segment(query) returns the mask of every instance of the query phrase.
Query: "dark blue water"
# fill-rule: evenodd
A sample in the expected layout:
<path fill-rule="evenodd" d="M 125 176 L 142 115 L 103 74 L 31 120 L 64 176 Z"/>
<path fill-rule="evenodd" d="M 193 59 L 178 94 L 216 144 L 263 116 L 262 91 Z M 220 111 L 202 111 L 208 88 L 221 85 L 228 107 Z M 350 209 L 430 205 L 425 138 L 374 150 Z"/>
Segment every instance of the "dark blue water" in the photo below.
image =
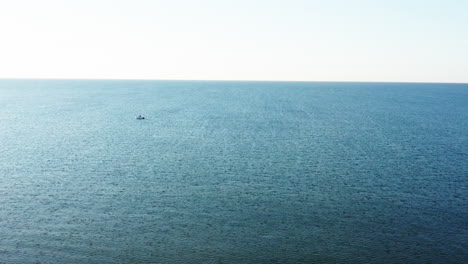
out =
<path fill-rule="evenodd" d="M 468 129 L 468 84 L 268 82 L 113 81 L 32 80 L 0 80 L 0 263 L 290 263 L 462 263 L 467 260 Z M 143 114 L 147 120 L 134 120 L 136 114 Z"/>

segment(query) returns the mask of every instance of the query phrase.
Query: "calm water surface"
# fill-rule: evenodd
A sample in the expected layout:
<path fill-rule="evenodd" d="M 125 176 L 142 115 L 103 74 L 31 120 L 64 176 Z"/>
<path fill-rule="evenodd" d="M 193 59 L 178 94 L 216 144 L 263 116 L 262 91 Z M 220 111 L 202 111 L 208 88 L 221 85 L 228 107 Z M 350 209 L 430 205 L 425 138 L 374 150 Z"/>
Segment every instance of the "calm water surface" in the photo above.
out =
<path fill-rule="evenodd" d="M 467 260 L 468 129 L 468 84 L 253 82 L 0 80 L 0 263 L 256 263 L 462 263 Z M 143 114 L 147 120 L 134 120 L 136 114 Z"/>

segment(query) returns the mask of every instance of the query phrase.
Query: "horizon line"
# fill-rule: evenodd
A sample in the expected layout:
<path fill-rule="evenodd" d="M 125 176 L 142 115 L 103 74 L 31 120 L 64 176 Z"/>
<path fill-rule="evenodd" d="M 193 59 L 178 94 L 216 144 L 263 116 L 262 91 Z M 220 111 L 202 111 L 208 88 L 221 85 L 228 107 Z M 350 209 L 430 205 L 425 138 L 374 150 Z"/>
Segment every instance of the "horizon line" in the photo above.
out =
<path fill-rule="evenodd" d="M 335 83 L 412 83 L 416 84 L 420 83 L 443 84 L 468 84 L 468 82 L 452 82 L 430 81 L 349 81 L 311 80 L 267 80 L 255 79 L 257 80 L 241 79 L 243 80 L 238 79 L 234 80 L 235 79 L 161 79 L 139 78 L 71 78 L 49 77 L 23 77 L 19 78 L 15 77 L 12 78 L 0 77 L 0 80 L 63 80 L 84 81 L 88 80 L 97 81 L 193 81 L 210 82 L 208 81 L 218 82 L 222 81 L 229 82 L 312 82 Z"/>

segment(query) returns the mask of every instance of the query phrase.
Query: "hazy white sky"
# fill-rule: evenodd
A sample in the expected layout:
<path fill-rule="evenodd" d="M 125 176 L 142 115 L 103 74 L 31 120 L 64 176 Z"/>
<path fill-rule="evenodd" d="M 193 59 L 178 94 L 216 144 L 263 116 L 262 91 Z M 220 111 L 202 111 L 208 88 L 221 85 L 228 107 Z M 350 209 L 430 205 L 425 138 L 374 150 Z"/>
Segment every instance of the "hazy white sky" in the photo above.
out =
<path fill-rule="evenodd" d="M 430 82 L 468 82 L 468 0 L 231 0 L 0 0 L 0 78 L 95 78 L 118 79 L 193 79 L 343 81 L 407 81 Z"/>

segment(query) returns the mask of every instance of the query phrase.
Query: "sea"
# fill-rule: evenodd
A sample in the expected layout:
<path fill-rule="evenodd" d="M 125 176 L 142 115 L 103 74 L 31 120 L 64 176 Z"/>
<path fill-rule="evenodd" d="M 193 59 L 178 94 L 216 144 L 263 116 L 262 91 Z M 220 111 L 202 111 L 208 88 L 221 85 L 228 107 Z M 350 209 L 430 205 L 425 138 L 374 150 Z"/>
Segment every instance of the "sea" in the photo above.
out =
<path fill-rule="evenodd" d="M 467 263 L 468 255 L 468 84 L 424 83 L 294 82 L 232 81 L 46 80 L 22 80 L 2 79 L 0 83 L 0 263 L 11 264 L 43 263 L 282 264 L 337 263 Z M 138 115 L 145 116 L 144 120 L 134 119 Z"/>

